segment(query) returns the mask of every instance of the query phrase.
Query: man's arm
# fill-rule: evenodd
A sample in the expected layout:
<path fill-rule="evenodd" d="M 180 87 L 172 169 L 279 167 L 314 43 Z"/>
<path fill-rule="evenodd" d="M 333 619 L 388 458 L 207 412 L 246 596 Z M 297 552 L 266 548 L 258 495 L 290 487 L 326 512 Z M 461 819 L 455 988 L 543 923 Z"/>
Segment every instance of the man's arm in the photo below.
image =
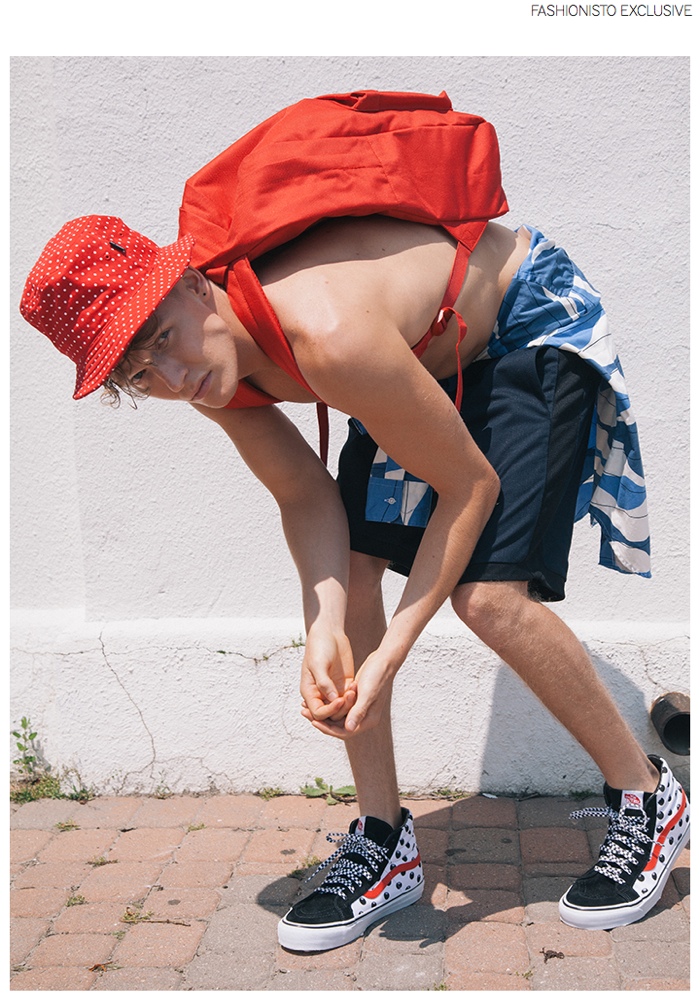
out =
<path fill-rule="evenodd" d="M 468 433 L 453 404 L 434 379 L 415 358 L 398 329 L 380 312 L 374 321 L 368 309 L 361 318 L 355 311 L 352 330 L 341 323 L 331 332 L 296 335 L 294 343 L 295 356 L 310 386 L 330 405 L 358 418 L 378 444 L 399 464 L 434 487 L 439 497 L 401 598 L 382 643 L 357 673 L 358 698 L 343 724 L 331 725 L 315 718 L 316 727 L 329 734 L 345 737 L 359 727 L 366 728 L 376 723 L 385 706 L 393 678 L 418 636 L 455 586 L 494 507 L 500 489 L 497 476 Z"/>
<path fill-rule="evenodd" d="M 354 701 L 354 689 L 347 698 L 346 692 L 354 674 L 352 655 L 344 629 L 346 606 L 349 548 L 347 520 L 336 483 L 298 430 L 276 406 L 245 409 L 214 409 L 194 405 L 196 409 L 220 425 L 232 441 L 249 468 L 271 493 L 279 506 L 285 536 L 300 577 L 307 637 L 301 685 L 302 696 L 316 718 L 324 719 L 346 710 Z"/>

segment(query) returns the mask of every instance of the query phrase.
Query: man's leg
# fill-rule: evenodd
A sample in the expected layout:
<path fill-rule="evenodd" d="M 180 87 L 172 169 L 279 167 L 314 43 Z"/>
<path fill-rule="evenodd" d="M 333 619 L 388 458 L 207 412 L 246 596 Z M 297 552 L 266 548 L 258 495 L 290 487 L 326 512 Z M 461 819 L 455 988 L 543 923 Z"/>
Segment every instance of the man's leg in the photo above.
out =
<path fill-rule="evenodd" d="M 400 807 L 394 760 L 390 715 L 387 711 L 387 717 L 374 729 L 345 741 L 356 785 L 360 818 L 351 823 L 349 833 L 329 860 L 323 880 L 309 895 L 294 905 L 280 922 L 277 933 L 280 943 L 291 950 L 314 951 L 339 947 L 359 937 L 375 922 L 419 900 L 423 891 L 423 875 L 410 812 Z M 346 632 L 352 644 L 357 668 L 379 644 L 386 630 L 380 582 L 387 562 L 352 552 Z"/>
<path fill-rule="evenodd" d="M 456 613 L 475 634 L 507 663 L 589 754 L 600 769 L 607 783 L 615 788 L 631 788 L 653 792 L 658 782 L 658 773 L 640 747 L 597 674 L 583 646 L 564 622 L 544 605 L 529 599 L 525 582 L 498 581 L 465 584 L 456 588 L 452 600 Z"/>
<path fill-rule="evenodd" d="M 662 757 L 647 758 L 598 677 L 582 645 L 564 623 L 547 608 L 528 599 L 525 582 L 481 582 L 459 586 L 452 597 L 456 611 L 469 627 L 518 673 L 535 694 L 593 758 L 606 779 L 604 794 L 609 825 L 597 862 L 570 886 L 558 904 L 561 920 L 578 928 L 596 930 L 609 929 L 641 920 L 657 903 L 673 867 L 690 835 L 689 810 L 685 792 Z"/>
<path fill-rule="evenodd" d="M 395 766 L 390 714 L 387 714 L 380 725 L 345 742 L 354 778 L 360 814 L 373 816 L 386 822 L 393 828 L 402 821 Z M 386 623 L 381 586 L 386 561 L 352 551 L 351 555 L 346 632 L 352 646 L 356 669 L 362 664 L 368 655 L 378 647 L 386 631 Z"/>

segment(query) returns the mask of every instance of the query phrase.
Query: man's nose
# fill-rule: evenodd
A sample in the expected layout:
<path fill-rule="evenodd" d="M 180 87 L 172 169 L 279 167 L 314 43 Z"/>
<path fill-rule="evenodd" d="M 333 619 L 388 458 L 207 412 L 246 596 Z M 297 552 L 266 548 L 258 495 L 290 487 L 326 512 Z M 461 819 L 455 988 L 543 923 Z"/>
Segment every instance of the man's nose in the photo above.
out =
<path fill-rule="evenodd" d="M 185 383 L 187 371 L 186 367 L 173 358 L 160 358 L 155 366 L 156 371 L 168 389 L 176 394 L 181 391 Z"/>

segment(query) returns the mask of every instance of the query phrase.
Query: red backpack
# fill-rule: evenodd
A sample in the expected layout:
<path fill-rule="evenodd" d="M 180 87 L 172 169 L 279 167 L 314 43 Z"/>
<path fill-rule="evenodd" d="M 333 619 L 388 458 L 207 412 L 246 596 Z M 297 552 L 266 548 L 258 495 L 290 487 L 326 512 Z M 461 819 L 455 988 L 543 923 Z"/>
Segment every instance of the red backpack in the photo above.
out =
<path fill-rule="evenodd" d="M 302 100 L 270 117 L 226 149 L 187 181 L 179 216 L 180 235 L 190 233 L 197 239 L 191 263 L 226 289 L 237 316 L 265 353 L 281 368 L 309 390 L 278 321 L 250 264 L 255 258 L 293 238 L 323 218 L 378 214 L 443 227 L 458 243 L 455 263 L 439 316 L 443 330 L 465 277 L 469 256 L 490 219 L 506 213 L 508 207 L 501 183 L 498 143 L 493 126 L 480 117 L 454 111 L 446 93 L 434 95 L 361 91 Z M 275 402 L 271 397 L 242 381 L 230 407 L 257 406 Z M 443 331 L 431 328 L 433 336 Z"/>

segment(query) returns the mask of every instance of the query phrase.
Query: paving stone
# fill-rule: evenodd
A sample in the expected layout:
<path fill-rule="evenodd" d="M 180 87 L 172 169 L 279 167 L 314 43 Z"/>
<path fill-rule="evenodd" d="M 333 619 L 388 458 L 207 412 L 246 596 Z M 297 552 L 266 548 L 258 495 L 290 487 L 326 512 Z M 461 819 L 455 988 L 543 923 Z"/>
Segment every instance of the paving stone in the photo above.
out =
<path fill-rule="evenodd" d="M 352 971 L 303 969 L 286 971 L 278 970 L 274 973 L 270 984 L 267 988 L 272 991 L 304 991 L 308 990 L 342 992 L 351 991 L 357 988 L 355 984 L 355 975 Z"/>
<path fill-rule="evenodd" d="M 444 864 L 447 859 L 447 852 L 449 844 L 449 835 L 448 831 L 431 828 L 426 828 L 420 831 L 418 838 L 418 844 L 421 857 L 423 863 L 433 863 Z"/>
<path fill-rule="evenodd" d="M 35 917 L 19 917 L 10 919 L 10 965 L 14 966 L 23 963 L 27 957 L 47 932 L 50 926 L 49 920 Z"/>
<path fill-rule="evenodd" d="M 616 942 L 641 941 L 676 942 L 688 942 L 690 934 L 690 925 L 686 912 L 680 905 L 670 906 L 663 902 L 663 896 L 662 901 L 654 907 L 644 919 L 634 924 L 613 929 L 610 933 Z"/>
<path fill-rule="evenodd" d="M 475 796 L 454 802 L 452 808 L 452 828 L 456 830 L 468 827 L 480 827 L 510 829 L 515 829 L 517 817 L 515 800 L 500 797 L 493 799 L 482 796 Z"/>
<path fill-rule="evenodd" d="M 348 803 L 343 803 L 339 802 L 333 806 L 329 806 L 320 814 L 320 830 L 324 832 L 330 832 L 347 833 L 350 825 L 354 819 L 358 818 L 359 814 L 358 804 L 356 802 Z"/>
<path fill-rule="evenodd" d="M 50 831 L 34 829 L 20 829 L 10 831 L 10 858 L 13 863 L 25 862 L 36 858 L 39 853 L 50 841 L 55 834 Z"/>
<path fill-rule="evenodd" d="M 666 991 L 688 991 L 690 987 L 687 979 L 676 980 L 668 979 L 641 979 L 627 983 L 623 982 L 622 989 L 626 991 L 647 991 L 660 993 Z"/>
<path fill-rule="evenodd" d="M 524 908 L 520 894 L 502 890 L 487 890 L 475 889 L 455 890 L 449 889 L 447 899 L 447 913 L 451 922 L 462 925 L 474 920 L 483 921 L 495 920 L 499 922 L 520 924 L 524 918 Z"/>
<path fill-rule="evenodd" d="M 639 979 L 665 978 L 678 979 L 688 979 L 690 974 L 690 949 L 688 940 L 675 943 L 663 942 L 659 948 L 653 946 L 653 939 L 645 941 L 615 941 L 615 955 L 621 977 L 627 982 Z"/>
<path fill-rule="evenodd" d="M 273 827 L 300 828 L 315 830 L 320 829 L 321 819 L 327 808 L 335 810 L 337 806 L 327 807 L 325 798 L 307 798 L 303 796 L 296 796 L 284 795 L 272 799 L 264 803 L 263 807 L 258 820 L 258 825 L 263 828 Z"/>
<path fill-rule="evenodd" d="M 23 804 L 11 817 L 10 825 L 12 830 L 21 829 L 29 829 L 52 830 L 56 823 L 69 820 L 75 808 L 75 802 L 68 800 L 42 799 L 36 801 Z"/>
<path fill-rule="evenodd" d="M 447 929 L 447 915 L 442 911 L 420 906 L 410 906 L 372 926 L 365 934 L 363 955 L 379 954 L 391 961 L 394 954 L 414 953 L 427 954 L 438 953 L 442 956 L 442 947 Z"/>
<path fill-rule="evenodd" d="M 223 886 L 230 878 L 233 868 L 233 862 L 213 861 L 185 861 L 183 862 L 174 862 L 166 866 L 162 871 L 159 882 L 165 889 L 178 888 L 218 888 Z"/>
<path fill-rule="evenodd" d="M 43 991 L 47 990 L 64 991 L 85 991 L 90 989 L 98 977 L 96 972 L 92 972 L 81 966 L 76 967 L 50 967 L 33 969 L 21 972 L 12 977 L 10 985 L 10 990 Z"/>
<path fill-rule="evenodd" d="M 287 863 L 290 871 L 310 854 L 314 836 L 314 832 L 304 829 L 295 828 L 287 830 L 267 829 L 258 830 L 253 833 L 242 855 L 242 859 L 248 862 Z"/>
<path fill-rule="evenodd" d="M 539 922 L 550 919 L 547 915 L 550 911 L 555 913 L 558 920 L 558 904 L 561 897 L 571 884 L 571 878 L 567 876 L 560 877 L 524 878 L 522 885 L 522 892 L 526 908 L 526 917 Z"/>
<path fill-rule="evenodd" d="M 59 913 L 66 901 L 66 892 L 61 889 L 13 889 L 10 894 L 10 914 L 15 917 L 37 917 L 50 918 Z"/>
<path fill-rule="evenodd" d="M 217 795 L 201 800 L 201 805 L 194 818 L 197 823 L 202 822 L 209 828 L 221 828 L 226 827 L 244 829 L 249 829 L 256 825 L 264 804 L 264 800 L 258 796 L 248 795 Z"/>
<path fill-rule="evenodd" d="M 445 868 L 439 865 L 423 864 L 424 885 L 424 889 L 422 897 L 417 905 L 424 905 L 431 906 L 438 909 L 444 909 L 447 901 L 447 887 L 445 877 Z"/>
<path fill-rule="evenodd" d="M 120 830 L 130 825 L 130 821 L 143 803 L 143 799 L 139 797 L 119 796 L 101 796 L 82 804 L 76 803 L 69 817 L 79 823 L 81 829 L 102 828 Z"/>
<path fill-rule="evenodd" d="M 132 816 L 128 825 L 135 828 L 154 827 L 185 827 L 192 823 L 196 815 L 202 811 L 202 799 L 194 796 L 176 796 L 161 799 L 153 798 L 144 799 L 139 808 Z"/>
<path fill-rule="evenodd" d="M 177 853 L 178 864 L 184 861 L 237 861 L 250 836 L 248 831 L 228 829 L 206 829 L 189 831 L 182 841 Z"/>
<path fill-rule="evenodd" d="M 271 905 L 278 907 L 288 906 L 296 898 L 302 894 L 302 884 L 300 880 L 288 877 L 272 878 L 267 874 L 261 875 L 241 875 L 235 870 L 225 887 L 220 891 L 221 906 L 235 905 L 239 903 L 256 903 L 261 906 Z"/>
<path fill-rule="evenodd" d="M 585 823 L 582 819 L 574 821 L 570 819 L 570 812 L 586 807 L 589 803 L 588 798 L 584 801 L 570 797 L 542 796 L 519 801 L 517 805 L 517 819 L 520 830 L 553 826 L 561 827 L 565 829 L 586 829 Z"/>
<path fill-rule="evenodd" d="M 401 802 L 413 814 L 415 830 L 419 833 L 425 829 L 441 829 L 446 830 L 450 829 L 452 821 L 452 808 L 451 803 L 433 799 L 416 800 L 405 799 Z"/>
<path fill-rule="evenodd" d="M 277 935 L 278 914 L 270 910 L 264 910 L 252 904 L 241 904 L 239 907 L 220 909 L 213 914 L 200 950 L 200 954 L 211 953 L 227 956 L 232 949 L 241 956 L 248 950 L 253 958 L 257 954 L 268 954 L 272 960 L 276 957 L 278 948 Z"/>
<path fill-rule="evenodd" d="M 556 900 L 544 901 L 525 905 L 525 923 L 546 924 L 554 923 L 559 920 L 559 909 L 558 904 L 559 896 Z"/>
<path fill-rule="evenodd" d="M 38 855 L 40 861 L 45 863 L 52 862 L 68 862 L 72 861 L 87 862 L 94 858 L 105 854 L 114 842 L 118 834 L 112 830 L 93 829 L 87 830 L 78 829 L 65 831 L 54 837 Z"/>
<path fill-rule="evenodd" d="M 117 965 L 129 967 L 167 968 L 177 968 L 185 966 L 193 959 L 206 928 L 206 922 L 192 921 L 189 925 L 181 924 L 151 923 L 144 921 L 130 927 L 127 936 L 117 945 L 112 958 Z"/>
<path fill-rule="evenodd" d="M 221 892 L 212 888 L 183 888 L 166 890 L 156 885 L 148 895 L 143 906 L 144 911 L 151 911 L 154 917 L 172 919 L 207 919 L 220 904 Z"/>
<path fill-rule="evenodd" d="M 127 861 L 156 861 L 165 863 L 172 858 L 185 837 L 183 829 L 163 828 L 147 828 L 133 830 L 121 833 L 108 854 L 108 860 Z"/>
<path fill-rule="evenodd" d="M 493 972 L 512 976 L 529 972 L 530 961 L 523 928 L 517 925 L 494 922 L 471 922 L 460 927 L 448 936 L 445 945 L 445 967 L 447 972 L 456 972 L 467 967 L 473 972 Z"/>
<path fill-rule="evenodd" d="M 19 875 L 14 879 L 13 889 L 38 888 L 63 888 L 67 890 L 79 885 L 90 873 L 93 869 L 88 865 L 80 862 L 61 863 L 57 862 L 31 864 Z"/>
<path fill-rule="evenodd" d="M 324 952 L 291 952 L 278 945 L 276 957 L 277 972 L 292 972 L 306 970 L 315 970 L 324 971 L 354 969 L 360 959 L 363 948 L 363 938 L 359 938 L 350 944 Z"/>
<path fill-rule="evenodd" d="M 187 969 L 183 985 L 183 990 L 257 990 L 266 988 L 276 968 L 277 944 L 277 915 L 250 904 L 218 910 L 213 914 L 207 930 L 201 941 L 198 953 Z"/>
<path fill-rule="evenodd" d="M 525 935 L 532 956 L 542 955 L 544 961 L 544 952 L 551 951 L 563 953 L 567 957 L 592 957 L 613 955 L 613 940 L 608 931 L 587 931 L 567 926 L 558 920 L 525 926 Z"/>
<path fill-rule="evenodd" d="M 95 867 L 88 876 L 80 883 L 79 891 L 89 902 L 112 901 L 129 903 L 145 897 L 152 886 L 157 882 L 163 867 L 157 862 L 121 862 Z"/>
<path fill-rule="evenodd" d="M 446 869 L 448 884 L 451 889 L 501 889 L 513 891 L 519 891 L 522 884 L 520 869 L 517 865 L 466 863 L 464 864 L 449 864 Z"/>
<path fill-rule="evenodd" d="M 291 876 L 292 872 L 296 870 L 314 853 L 313 850 L 297 859 L 283 860 L 277 862 L 249 861 L 239 861 L 235 866 L 237 876 L 257 876 L 264 875 L 284 879 Z"/>
<path fill-rule="evenodd" d="M 682 853 L 674 868 L 670 877 L 678 890 L 681 898 L 690 894 L 690 851 L 686 848 Z"/>
<path fill-rule="evenodd" d="M 533 962 L 533 972 L 530 982 L 532 990 L 562 991 L 567 990 L 612 991 L 621 990 L 621 979 L 615 962 L 608 957 L 570 957 L 549 959 L 545 964 L 544 956 L 539 955 Z"/>
<path fill-rule="evenodd" d="M 569 830 L 559 827 L 542 827 L 522 830 L 520 834 L 520 844 L 523 864 L 527 865 L 542 862 L 573 862 L 586 866 L 593 861 L 586 832 L 578 830 Z"/>
<path fill-rule="evenodd" d="M 180 991 L 183 978 L 183 974 L 173 969 L 161 968 L 123 968 L 119 969 L 108 970 L 98 976 L 93 989 L 99 991 L 111 990 L 116 991 Z"/>
<path fill-rule="evenodd" d="M 74 934 L 54 934 L 44 938 L 31 953 L 30 963 L 33 968 L 44 966 L 69 966 L 89 968 L 95 964 L 108 962 L 117 943 L 115 936 L 90 933 L 78 933 Z"/>
<path fill-rule="evenodd" d="M 489 991 L 530 991 L 529 978 L 524 975 L 503 975 L 495 973 L 473 973 L 466 969 L 455 972 L 449 972 L 444 981 L 447 990 L 452 991 L 476 992 Z"/>
<path fill-rule="evenodd" d="M 435 988 L 441 983 L 443 976 L 442 960 L 438 954 L 422 955 L 411 953 L 402 953 L 394 955 L 388 969 L 386 955 L 363 955 L 358 967 L 355 980 L 355 988 L 362 991 L 377 990 L 386 990 L 388 978 L 391 990 L 430 990 Z"/>
<path fill-rule="evenodd" d="M 126 929 L 126 925 L 121 920 L 126 908 L 124 903 L 106 902 L 73 905 L 65 908 L 61 914 L 54 920 L 53 929 L 55 933 L 82 933 L 113 934 Z"/>
<path fill-rule="evenodd" d="M 451 864 L 479 862 L 516 863 L 520 860 L 518 837 L 517 831 L 506 828 L 464 828 L 452 832 L 446 854 Z"/>
<path fill-rule="evenodd" d="M 274 974 L 272 953 L 262 953 L 251 943 L 246 951 L 232 950 L 227 954 L 212 953 L 198 954 L 185 970 L 181 991 L 248 991 L 269 989 L 268 985 Z"/>
<path fill-rule="evenodd" d="M 541 861 L 534 863 L 521 864 L 522 875 L 527 878 L 548 877 L 554 877 L 565 878 L 568 886 L 591 866 L 594 861 L 590 860 L 584 862 L 574 860 L 558 861 L 551 862 Z"/>

